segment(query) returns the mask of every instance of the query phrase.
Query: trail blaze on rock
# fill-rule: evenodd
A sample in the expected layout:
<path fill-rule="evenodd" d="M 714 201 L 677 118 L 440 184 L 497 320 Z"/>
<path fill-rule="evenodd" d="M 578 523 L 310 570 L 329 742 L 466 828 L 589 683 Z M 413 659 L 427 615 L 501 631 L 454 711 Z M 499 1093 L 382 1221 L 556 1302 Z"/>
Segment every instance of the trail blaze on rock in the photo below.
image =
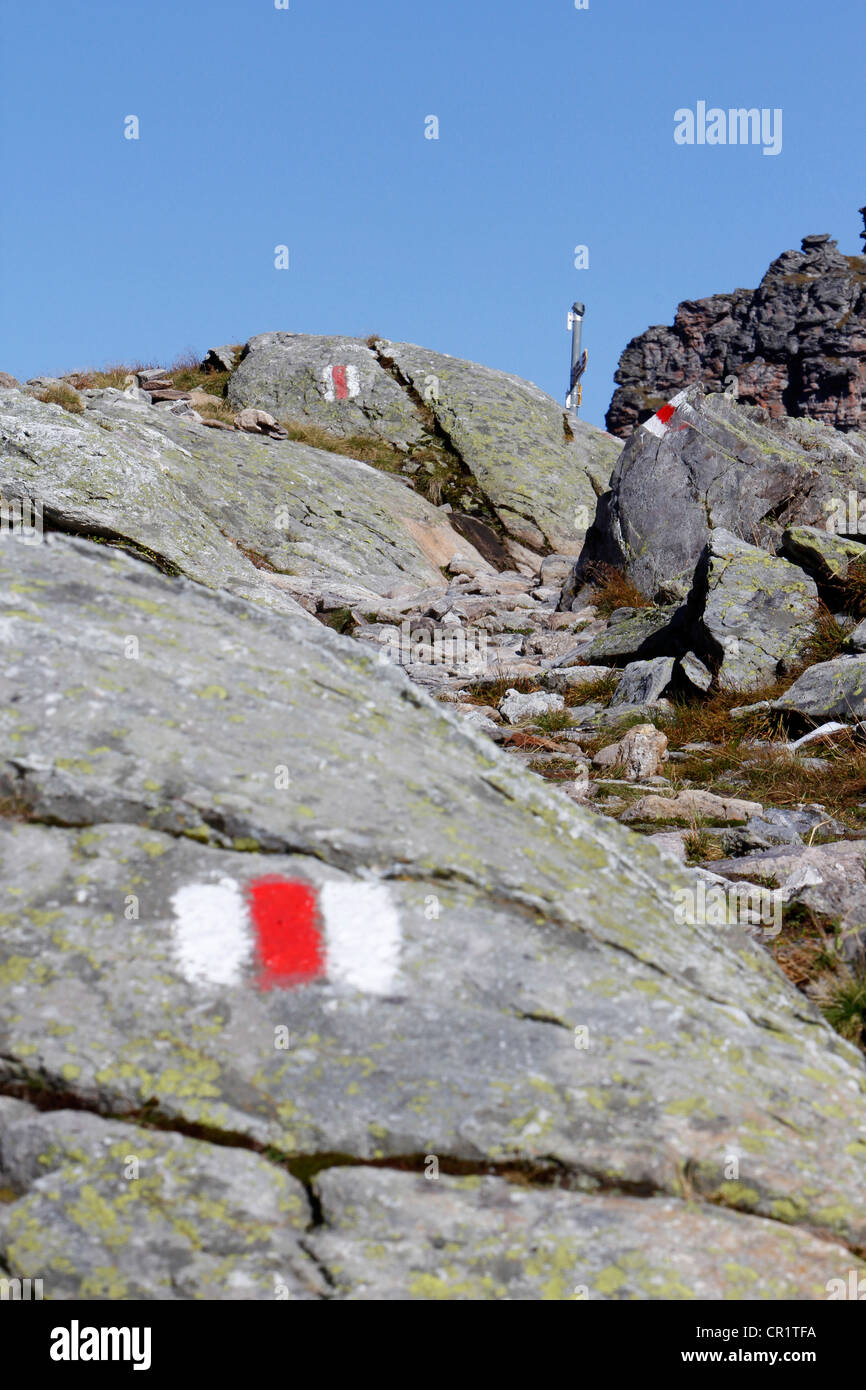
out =
<path fill-rule="evenodd" d="M 247 891 L 250 914 L 256 937 L 257 954 L 260 967 L 260 987 L 267 989 L 310 980 L 325 974 L 325 963 L 320 921 L 314 892 L 308 884 L 271 877 L 256 880 L 249 885 Z"/>

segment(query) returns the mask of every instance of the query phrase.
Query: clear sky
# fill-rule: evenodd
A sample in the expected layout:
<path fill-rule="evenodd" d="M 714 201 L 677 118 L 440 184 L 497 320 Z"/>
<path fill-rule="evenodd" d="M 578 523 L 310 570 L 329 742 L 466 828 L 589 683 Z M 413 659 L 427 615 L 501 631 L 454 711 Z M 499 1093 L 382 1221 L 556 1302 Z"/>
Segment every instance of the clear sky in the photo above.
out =
<path fill-rule="evenodd" d="M 862 0 L 659 0 L 591 0 L 584 11 L 568 0 L 296 0 L 285 10 L 268 0 L 0 0 L 2 186 L 0 368 L 22 378 L 121 361 L 159 361 L 274 329 L 403 339 L 515 372 L 563 399 L 569 366 L 568 307 L 576 297 L 587 303 L 584 418 L 602 423 L 618 356 L 630 338 L 653 323 L 669 323 L 679 300 L 757 284 L 770 261 L 808 233 L 829 231 L 847 254 L 860 250 L 858 207 L 866 202 L 866 8 Z M 783 109 L 782 153 L 764 156 L 760 146 L 676 145 L 673 112 L 698 104 Z M 589 247 L 589 269 L 574 269 L 574 246 Z M 289 270 L 274 269 L 276 245 L 289 247 Z M 140 119 L 140 139 L 123 138 L 128 115 Z M 439 120 L 439 140 L 425 139 L 425 117 Z"/>

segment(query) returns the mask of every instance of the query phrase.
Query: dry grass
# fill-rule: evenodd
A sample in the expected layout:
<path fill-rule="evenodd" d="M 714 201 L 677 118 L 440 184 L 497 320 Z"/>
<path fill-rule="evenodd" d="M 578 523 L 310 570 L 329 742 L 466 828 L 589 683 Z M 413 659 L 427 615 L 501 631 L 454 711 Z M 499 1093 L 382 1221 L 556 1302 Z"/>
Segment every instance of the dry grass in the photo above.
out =
<path fill-rule="evenodd" d="M 187 391 L 199 389 L 217 398 L 224 397 L 231 373 L 227 372 L 201 370 L 199 354 L 189 348 L 168 364 L 154 362 L 129 364 L 111 364 L 100 370 L 90 369 L 69 374 L 70 383 L 80 390 L 92 388 L 103 389 L 111 387 L 122 389 L 129 384 L 130 378 L 140 371 L 158 369 L 164 371 L 176 389 Z M 236 349 L 240 352 L 241 344 L 235 344 Z"/>
<path fill-rule="evenodd" d="M 828 975 L 835 979 L 838 968 L 839 929 L 837 924 L 803 905 L 794 905 L 784 911 L 782 931 L 768 944 L 771 953 L 784 974 L 800 989 L 812 995 L 818 985 L 821 993 L 826 987 L 829 995 L 832 984 L 824 978 Z"/>
<path fill-rule="evenodd" d="M 816 607 L 816 629 L 803 654 L 801 670 L 813 664 L 830 660 L 840 654 L 847 633 L 846 629 L 838 623 L 828 607 L 820 600 Z"/>
<path fill-rule="evenodd" d="M 608 616 L 618 608 L 644 608 L 653 606 L 652 602 L 623 573 L 612 566 L 604 564 L 598 564 L 587 570 L 584 576 L 585 581 L 595 589 L 593 603 L 601 616 Z"/>
<path fill-rule="evenodd" d="M 547 761 L 540 760 L 531 760 L 528 765 L 530 769 L 535 772 L 546 780 L 554 782 L 571 781 L 575 780 L 576 766 L 574 759 L 567 757 L 557 758 L 555 757 Z"/>
<path fill-rule="evenodd" d="M 790 687 L 793 677 L 789 675 L 784 678 L 746 692 L 739 690 L 720 690 L 702 698 L 681 697 L 673 699 L 674 712 L 660 723 L 668 738 L 670 747 L 675 749 L 692 742 L 738 743 L 745 738 L 773 739 L 783 736 L 785 716 L 778 712 L 764 709 L 732 721 L 729 711 L 733 708 L 776 699 Z"/>
<path fill-rule="evenodd" d="M 546 734 L 553 734 L 571 726 L 571 717 L 566 709 L 548 711 L 537 716 L 532 722 Z"/>
<path fill-rule="evenodd" d="M 103 370 L 87 369 L 67 374 L 71 385 L 80 390 L 113 388 L 122 389 L 129 384 L 130 377 L 136 372 L 157 365 L 140 363 L 138 365 L 122 364 L 107 365 Z"/>
<path fill-rule="evenodd" d="M 740 796 L 782 808 L 806 804 L 819 804 L 826 807 L 828 816 L 840 819 L 857 829 L 866 821 L 866 745 L 851 731 L 826 747 L 807 748 L 802 755 L 791 754 L 783 748 L 751 748 L 747 739 L 737 738 L 715 744 L 711 750 L 693 753 L 687 761 L 669 765 L 668 774 L 675 788 L 697 786 L 719 794 Z M 803 758 L 820 755 L 823 766 L 810 766 Z"/>
<path fill-rule="evenodd" d="M 75 390 L 65 385 L 52 385 L 37 394 L 37 399 L 44 403 L 50 403 L 59 405 L 68 412 L 74 414 L 84 413 L 84 405 Z"/>
<path fill-rule="evenodd" d="M 197 400 L 194 408 L 204 419 L 215 419 L 231 425 L 234 421 L 235 412 L 226 399 L 214 395 L 205 401 Z"/>
<path fill-rule="evenodd" d="M 783 973 L 820 1008 L 830 1025 L 843 1037 L 866 1051 L 866 972 L 862 958 L 853 964 L 846 961 L 842 954 L 843 936 L 839 923 L 823 916 L 803 904 L 796 904 L 784 911 L 782 932 L 770 943 L 770 950 Z"/>
<path fill-rule="evenodd" d="M 407 458 L 406 454 L 387 442 L 363 436 L 355 435 L 344 438 L 333 434 L 321 426 L 303 421 L 284 419 L 279 422 L 286 429 L 289 439 L 319 449 L 365 462 L 383 471 L 400 472 Z"/>
<path fill-rule="evenodd" d="M 612 696 L 621 678 L 621 673 L 617 671 L 593 681 L 576 687 L 570 687 L 562 691 L 567 708 L 591 704 L 606 704 Z"/>
<path fill-rule="evenodd" d="M 841 596 L 841 601 L 840 605 L 844 611 L 859 620 L 866 616 L 866 557 L 862 560 L 855 560 L 849 565 L 846 577 L 840 586 Z"/>
<path fill-rule="evenodd" d="M 703 829 L 694 829 L 684 836 L 684 845 L 687 857 L 687 862 L 698 864 L 723 858 L 724 852 L 720 844 L 718 837 Z"/>
<path fill-rule="evenodd" d="M 428 447 L 414 447 L 408 451 L 400 449 L 387 441 L 360 435 L 341 437 L 316 424 L 305 421 L 284 419 L 279 422 L 286 429 L 289 439 L 319 449 L 364 462 L 384 472 L 407 474 L 415 490 L 436 506 L 447 500 L 455 501 L 455 489 L 459 492 L 460 480 L 455 478 L 452 464 L 440 452 Z M 406 469 L 407 462 L 415 466 L 410 475 Z"/>
<path fill-rule="evenodd" d="M 514 689 L 521 693 L 533 693 L 539 688 L 536 680 L 523 676 L 511 677 L 504 675 L 494 681 L 470 684 L 467 691 L 466 702 L 482 706 L 488 706 L 496 708 L 509 689 Z"/>
<path fill-rule="evenodd" d="M 822 1010 L 829 1023 L 840 1035 L 866 1051 L 866 970 L 853 971 L 841 965 L 834 972 L 823 975 L 812 987 L 809 993 Z"/>

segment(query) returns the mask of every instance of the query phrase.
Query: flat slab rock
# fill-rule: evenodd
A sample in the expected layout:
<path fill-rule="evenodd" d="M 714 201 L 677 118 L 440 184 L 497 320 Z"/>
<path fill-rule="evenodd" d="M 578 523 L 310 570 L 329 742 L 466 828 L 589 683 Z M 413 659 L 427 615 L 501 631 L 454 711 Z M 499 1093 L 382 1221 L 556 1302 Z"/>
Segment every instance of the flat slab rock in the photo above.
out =
<path fill-rule="evenodd" d="M 611 700 L 611 705 L 652 703 L 659 699 L 669 684 L 673 673 L 674 661 L 673 657 L 658 657 L 651 660 L 630 662 L 624 669 Z"/>
<path fill-rule="evenodd" d="M 861 1058 L 740 931 L 675 921 L 675 897 L 698 882 L 634 834 L 571 803 L 392 671 L 327 629 L 197 585 L 86 541 L 56 538 L 38 547 L 0 541 L 0 1092 L 30 1105 L 34 1098 L 136 1130 L 118 1146 L 142 1157 L 157 1143 L 144 1115 L 176 1146 L 180 1208 L 203 1233 L 198 1246 L 161 1215 L 169 1176 L 144 1164 L 138 1194 L 79 1137 L 72 1153 L 55 1110 L 38 1118 L 61 1166 L 49 1188 L 14 1138 L 21 1119 L 0 1113 L 0 1148 L 15 1191 L 0 1224 L 0 1266 L 55 1280 L 60 1297 L 100 1297 L 115 1276 L 133 1289 L 162 1289 L 176 1262 L 183 1272 L 178 1296 L 273 1297 L 272 1272 L 315 1297 L 318 1277 L 303 1256 L 312 1249 L 347 1298 L 390 1287 L 477 1289 L 482 1233 L 491 1232 L 486 1286 L 557 1295 L 583 1283 L 592 1297 L 682 1296 L 694 1285 L 736 1298 L 754 1293 L 753 1267 L 784 1297 L 818 1298 L 827 1279 L 845 1273 L 866 1241 L 866 1075 Z M 298 1188 L 279 1180 L 285 1166 L 316 1175 L 326 1223 L 299 1237 Z M 98 1233 L 81 1240 L 82 1204 L 96 1202 L 129 1236 L 129 1253 Z M 301 971 L 293 936 L 274 926 L 273 902 L 295 925 L 316 948 Z M 248 1215 L 256 1230 L 254 1255 L 240 1272 L 231 1244 Z M 225 1204 L 206 1221 L 199 1196 L 214 1191 L 216 1165 L 225 1170 Z M 539 1265 L 508 1261 L 527 1231 L 539 1233 Z M 193 1125 L 222 1140 L 215 1159 L 179 1134 Z M 455 1249 L 429 1246 L 459 1222 L 478 1235 Z M 515 1168 L 555 1176 L 561 1187 L 509 1183 Z M 550 1276 L 551 1233 L 562 1235 L 564 1278 Z M 428 1154 L 439 1157 L 441 1187 L 421 1177 Z M 738 1267 L 698 1252 L 737 1249 Z M 344 1169 L 345 1161 L 384 1165 L 371 1175 Z M 726 1177 L 730 1154 L 739 1157 L 739 1180 Z M 153 1232 L 132 1217 L 155 1211 Z M 474 1183 L 447 1178 L 452 1164 Z M 428 1216 L 414 1220 L 422 1190 Z"/>
<path fill-rule="evenodd" d="M 844 1248 L 770 1220 L 753 1220 L 745 1234 L 733 1215 L 719 1208 L 701 1210 L 682 1200 L 533 1190 L 489 1177 L 427 1179 L 421 1174 L 391 1174 L 368 1168 L 331 1168 L 314 1182 L 326 1223 L 309 1236 L 309 1248 L 333 1275 L 339 1296 L 359 1300 L 671 1300 L 681 1299 L 826 1298 L 827 1270 L 859 1266 Z"/>
<path fill-rule="evenodd" d="M 651 821 L 678 822 L 688 824 L 706 821 L 716 824 L 734 824 L 746 822 L 751 817 L 761 815 L 762 808 L 760 804 L 746 799 L 724 797 L 699 789 L 688 789 L 669 797 L 650 795 L 633 804 L 622 817 L 624 823 Z"/>
<path fill-rule="evenodd" d="M 679 609 L 676 605 L 621 610 L 612 613 L 605 630 L 589 643 L 578 648 L 580 659 L 588 664 L 643 659 L 663 652 L 670 637 L 669 629 Z M 558 664 L 569 665 L 568 658 L 564 656 Z"/>

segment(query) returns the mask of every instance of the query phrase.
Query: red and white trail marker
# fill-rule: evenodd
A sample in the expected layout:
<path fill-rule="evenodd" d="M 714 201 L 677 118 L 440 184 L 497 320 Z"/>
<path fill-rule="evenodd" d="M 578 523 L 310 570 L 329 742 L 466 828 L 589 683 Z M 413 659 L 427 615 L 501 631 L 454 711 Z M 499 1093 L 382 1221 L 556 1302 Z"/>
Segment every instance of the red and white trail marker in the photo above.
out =
<path fill-rule="evenodd" d="M 328 365 L 323 371 L 324 394 L 327 401 L 343 400 L 360 395 L 360 379 L 358 367 L 351 364 Z"/>
<path fill-rule="evenodd" d="M 672 428 L 679 430 L 689 428 L 688 423 L 677 426 L 671 427 L 670 422 L 676 411 L 686 399 L 687 391 L 683 390 L 676 395 L 666 404 L 662 407 L 651 417 L 643 423 L 642 427 L 657 437 L 662 438 Z"/>
<path fill-rule="evenodd" d="M 268 876 L 250 881 L 243 890 L 234 879 L 224 878 L 217 883 L 193 883 L 182 886 L 172 897 L 174 954 L 180 969 L 192 984 L 241 985 L 247 975 L 254 975 L 260 989 L 285 988 L 324 979 L 372 994 L 390 993 L 399 967 L 401 932 L 399 916 L 386 886 L 373 883 L 330 883 L 317 890 L 307 881 Z"/>

